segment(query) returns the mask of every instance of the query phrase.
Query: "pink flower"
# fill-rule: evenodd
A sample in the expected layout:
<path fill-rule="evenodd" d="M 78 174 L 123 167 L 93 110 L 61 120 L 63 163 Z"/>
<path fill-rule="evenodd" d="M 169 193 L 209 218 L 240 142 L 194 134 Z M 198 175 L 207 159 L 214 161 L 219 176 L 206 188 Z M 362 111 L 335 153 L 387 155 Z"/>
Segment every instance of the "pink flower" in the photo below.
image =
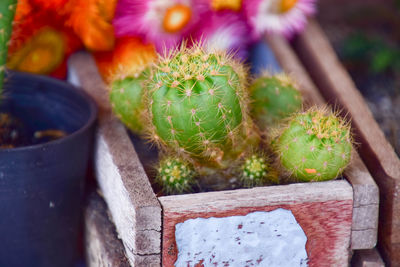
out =
<path fill-rule="evenodd" d="M 201 41 L 206 48 L 212 50 L 224 50 L 233 53 L 237 53 L 236 56 L 242 59 L 247 59 L 248 47 L 252 40 L 249 35 L 250 29 L 241 13 L 235 13 L 228 11 L 223 12 L 211 12 L 203 16 L 204 18 L 191 34 L 193 41 Z"/>
<path fill-rule="evenodd" d="M 183 36 L 188 33 L 193 26 L 199 21 L 200 14 L 203 9 L 195 7 L 192 0 L 119 0 L 117 5 L 115 17 L 113 22 L 115 30 L 116 36 L 139 36 L 148 42 L 154 43 L 158 51 L 161 52 L 165 49 L 173 48 L 179 44 Z"/>
<path fill-rule="evenodd" d="M 244 11 L 247 17 L 248 22 L 251 26 L 253 31 L 253 36 L 257 37 L 265 33 L 272 32 L 279 33 L 289 38 L 296 33 L 301 32 L 304 28 L 307 22 L 307 16 L 315 13 L 316 8 L 315 6 L 316 0 L 245 0 L 243 4 Z"/>

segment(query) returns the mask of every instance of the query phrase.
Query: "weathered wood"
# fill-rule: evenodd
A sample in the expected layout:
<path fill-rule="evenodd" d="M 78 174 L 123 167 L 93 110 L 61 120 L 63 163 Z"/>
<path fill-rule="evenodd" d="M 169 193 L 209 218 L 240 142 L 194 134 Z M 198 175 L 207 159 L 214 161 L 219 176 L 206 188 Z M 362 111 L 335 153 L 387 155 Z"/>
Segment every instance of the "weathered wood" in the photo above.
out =
<path fill-rule="evenodd" d="M 161 215 L 161 207 L 152 189 L 148 178 L 141 164 L 134 148 L 124 127 L 110 112 L 105 85 L 98 74 L 96 66 L 91 56 L 87 54 L 80 53 L 73 56 L 69 63 L 76 81 L 98 102 L 100 113 L 96 138 L 95 159 L 94 157 L 96 179 L 111 213 L 118 232 L 123 242 L 126 254 L 131 264 L 135 266 L 147 266 L 151 264 L 160 265 Z"/>
<path fill-rule="evenodd" d="M 163 265 L 172 267 L 177 258 L 177 252 L 175 238 L 175 224 L 194 218 L 225 217 L 229 216 L 244 215 L 256 211 L 270 211 L 279 208 L 291 210 L 293 214 L 308 238 L 306 248 L 310 266 L 347 266 L 348 262 L 352 216 L 352 206 L 353 192 L 351 186 L 344 180 L 336 181 L 264 187 L 249 189 L 242 189 L 230 191 L 213 192 L 160 197 L 159 199 L 164 209 L 163 242 Z"/>
<path fill-rule="evenodd" d="M 106 204 L 99 194 L 92 192 L 89 197 L 88 203 L 85 209 L 85 227 L 86 259 L 89 267 L 126 267 L 130 266 L 129 262 L 125 254 L 123 243 L 119 238 L 114 225 L 110 218 L 110 216 Z M 160 255 L 152 255 L 147 257 L 137 256 L 136 255 L 135 266 L 142 266 L 155 267 L 160 266 Z"/>
<path fill-rule="evenodd" d="M 385 265 L 379 253 L 376 249 L 370 249 L 368 250 L 359 250 L 355 251 L 353 257 L 352 256 L 351 266 L 354 267 L 385 267 Z"/>
<path fill-rule="evenodd" d="M 349 180 L 353 187 L 354 195 L 354 204 L 352 232 L 352 249 L 367 249 L 375 247 L 377 238 L 378 218 L 379 192 L 378 188 L 370 174 L 357 152 L 354 151 L 352 155 L 352 161 L 348 169 L 344 172 L 344 176 Z M 269 35 L 266 39 L 269 45 L 274 52 L 276 57 L 283 69 L 293 77 L 298 83 L 305 101 L 306 106 L 318 105 L 321 106 L 326 104 L 323 98 L 288 43 L 282 37 Z"/>
<path fill-rule="evenodd" d="M 382 255 L 388 263 L 390 262 L 394 266 L 400 266 L 400 161 L 373 117 L 368 107 L 348 74 L 339 61 L 327 38 L 315 21 L 311 21 L 303 34 L 296 39 L 293 46 L 311 74 L 313 79 L 320 89 L 326 99 L 337 105 L 352 117 L 352 124 L 354 128 L 356 141 L 360 143 L 359 150 L 361 156 L 379 187 L 381 200 L 380 208 L 379 235 L 379 240 L 378 245 L 381 249 Z"/>
<path fill-rule="evenodd" d="M 97 193 L 92 193 L 89 197 L 88 203 L 85 209 L 84 215 L 85 227 L 85 248 L 86 260 L 88 267 L 104 267 L 108 266 L 121 267 L 130 267 L 129 263 L 124 253 L 124 248 L 122 242 L 117 238 L 117 234 L 114 226 L 108 217 L 106 204 Z"/>
<path fill-rule="evenodd" d="M 147 178 L 125 129 L 110 113 L 105 86 L 98 74 L 92 58 L 85 54 L 77 54 L 71 61 L 72 73 L 80 84 L 97 101 L 100 107 L 100 116 L 95 159 L 96 165 L 96 173 L 99 185 L 110 210 L 118 232 L 123 242 L 125 250 L 131 264 L 140 264 L 138 258 L 143 259 L 160 255 L 161 208 Z M 365 188 L 360 186 L 359 194 L 354 195 L 355 205 L 366 205 L 371 202 L 368 198 L 370 192 Z M 362 225 L 359 231 L 355 230 L 353 217 L 353 230 L 351 234 L 357 233 L 358 238 L 351 240 L 364 240 L 364 244 L 368 244 L 373 238 L 374 231 L 369 230 L 367 238 Z M 363 166 L 354 165 L 354 171 L 361 174 L 370 175 L 364 172 Z M 358 175 L 360 185 L 364 185 L 365 179 Z M 348 244 L 343 244 L 339 249 L 348 249 Z M 281 49 L 285 50 L 289 46 L 285 43 Z M 372 193 L 375 186 L 371 178 Z M 312 235 L 310 239 L 318 238 L 318 235 Z M 302 73 L 291 73 L 302 77 Z M 214 192 L 219 195 L 224 192 Z M 314 210 L 313 206 L 307 208 Z M 144 217 L 144 223 L 142 221 L 141 217 Z M 345 181 L 334 181 L 335 183 Z M 316 97 L 312 92 L 311 96 Z M 323 211 L 318 210 L 318 214 Z M 329 224 L 329 220 L 324 221 Z M 264 207 L 271 204 L 267 203 Z M 347 233 L 350 234 L 350 228 Z M 340 217 L 339 215 L 332 218 Z"/>

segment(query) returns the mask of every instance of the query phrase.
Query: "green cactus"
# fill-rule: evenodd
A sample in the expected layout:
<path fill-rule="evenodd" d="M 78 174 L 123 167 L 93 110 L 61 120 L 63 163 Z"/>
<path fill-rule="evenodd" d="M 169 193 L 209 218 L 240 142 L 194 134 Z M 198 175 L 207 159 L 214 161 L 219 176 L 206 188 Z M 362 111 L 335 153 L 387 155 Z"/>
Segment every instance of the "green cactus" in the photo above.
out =
<path fill-rule="evenodd" d="M 258 78 L 254 80 L 250 87 L 251 97 L 252 102 L 251 107 L 251 113 L 253 117 L 257 122 L 260 128 L 265 129 L 266 126 L 270 126 L 276 124 L 293 113 L 301 110 L 302 104 L 302 98 L 300 92 L 298 91 L 296 83 L 287 75 L 283 73 L 272 76 L 267 73 L 265 73 Z"/>
<path fill-rule="evenodd" d="M 4 75 L 7 57 L 9 41 L 11 37 L 12 29 L 12 23 L 15 13 L 17 4 L 17 0 L 1 0 L 0 5 L 0 92 L 2 91 L 3 85 Z"/>
<path fill-rule="evenodd" d="M 299 181 L 321 181 L 333 179 L 339 176 L 343 171 L 350 161 L 352 148 L 352 141 L 349 123 L 341 119 L 326 108 L 323 109 L 313 108 L 305 112 L 295 114 L 272 145 L 279 157 L 279 161 L 283 169 Z"/>
<path fill-rule="evenodd" d="M 227 152 L 242 142 L 244 138 L 245 127 L 248 123 L 247 106 L 247 96 L 244 89 L 246 77 L 243 65 L 233 60 L 230 56 L 220 53 L 207 53 L 199 46 L 188 48 L 183 45 L 181 48 L 160 59 L 147 86 L 149 91 L 148 100 L 148 130 L 152 140 L 159 144 L 162 148 L 169 148 L 182 154 L 201 159 L 207 159 L 208 162 L 221 160 Z"/>
<path fill-rule="evenodd" d="M 244 158 L 244 162 L 241 167 L 240 174 L 241 180 L 244 187 L 251 187 L 260 186 L 272 183 L 279 183 L 279 179 L 277 174 L 271 167 L 267 160 L 267 157 L 261 153 L 253 153 L 249 156 Z"/>
<path fill-rule="evenodd" d="M 144 81 L 146 76 L 146 72 L 143 72 L 139 75 L 135 75 L 138 77 L 126 77 L 123 79 L 117 79 L 111 82 L 110 88 L 111 87 L 110 95 L 109 95 L 111 104 L 114 114 L 132 131 L 140 135 L 143 131 L 143 115 L 144 108 L 143 97 Z"/>
<path fill-rule="evenodd" d="M 195 172 L 191 164 L 177 157 L 168 156 L 161 160 L 159 164 L 158 171 L 156 179 L 157 183 L 161 186 L 165 194 L 179 194 L 191 191 L 192 187 L 195 183 Z"/>

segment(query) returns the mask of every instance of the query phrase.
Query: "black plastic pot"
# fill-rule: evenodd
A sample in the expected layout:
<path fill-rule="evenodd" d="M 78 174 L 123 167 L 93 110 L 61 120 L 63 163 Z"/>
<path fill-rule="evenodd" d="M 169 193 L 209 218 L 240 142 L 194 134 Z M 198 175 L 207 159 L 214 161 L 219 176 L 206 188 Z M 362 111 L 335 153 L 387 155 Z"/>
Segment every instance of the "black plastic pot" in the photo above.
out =
<path fill-rule="evenodd" d="M 84 184 L 92 143 L 97 110 L 90 98 L 81 91 L 66 83 L 46 77 L 21 73 L 12 72 L 8 77 L 5 88 L 4 98 L 1 102 L 1 111 L 6 110 L 22 119 L 25 125 L 34 130 L 57 129 L 67 132 L 67 136 L 57 140 L 46 143 L 11 149 L 0 149 L 0 266 L 8 267 L 19 266 L 39 267 L 49 266 L 54 267 L 73 266 L 77 253 L 79 225 Z"/>

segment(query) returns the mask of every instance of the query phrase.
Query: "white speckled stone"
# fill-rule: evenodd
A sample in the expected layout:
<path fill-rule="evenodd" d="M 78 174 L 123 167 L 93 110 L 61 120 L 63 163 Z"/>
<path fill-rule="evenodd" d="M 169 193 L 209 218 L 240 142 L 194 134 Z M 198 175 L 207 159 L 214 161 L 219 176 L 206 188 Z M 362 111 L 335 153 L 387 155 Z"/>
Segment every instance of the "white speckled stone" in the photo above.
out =
<path fill-rule="evenodd" d="M 178 267 L 193 266 L 198 263 L 202 263 L 205 266 L 236 266 L 240 267 L 251 266 L 286 267 L 307 266 L 307 255 L 305 246 L 307 238 L 304 232 L 296 220 L 291 211 L 280 208 L 270 212 L 254 212 L 250 213 L 245 216 L 235 216 L 220 218 L 216 218 L 212 217 L 207 219 L 202 218 L 190 219 L 176 225 L 175 235 L 178 251 L 178 258 L 174 265 Z"/>

